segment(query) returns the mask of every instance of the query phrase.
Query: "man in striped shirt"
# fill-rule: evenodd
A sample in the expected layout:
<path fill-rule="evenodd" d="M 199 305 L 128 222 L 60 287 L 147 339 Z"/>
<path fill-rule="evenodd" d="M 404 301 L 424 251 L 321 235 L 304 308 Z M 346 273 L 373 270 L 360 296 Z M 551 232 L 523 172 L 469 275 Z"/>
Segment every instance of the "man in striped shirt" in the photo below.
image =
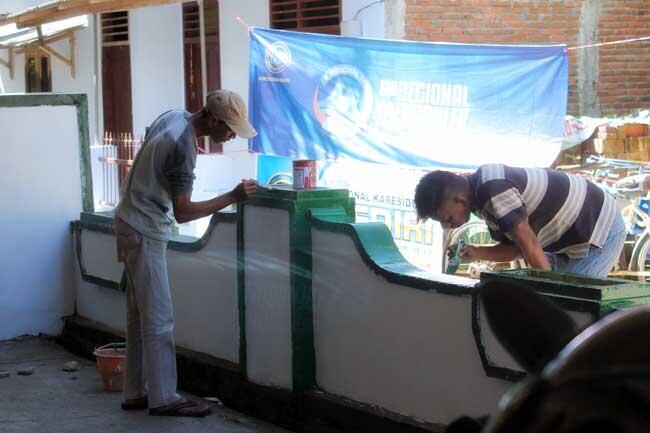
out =
<path fill-rule="evenodd" d="M 534 268 L 602 277 L 606 277 L 619 258 L 626 235 L 625 227 L 614 198 L 584 178 L 547 169 L 509 167 L 502 164 L 489 164 L 468 175 L 459 175 L 444 171 L 433 171 L 424 176 L 416 187 L 415 202 L 419 219 L 431 218 L 440 222 L 443 228 L 456 228 L 468 221 L 470 211 L 486 222 L 493 238 L 499 243 L 488 247 L 466 246 L 461 253 L 463 260 L 509 261 L 522 257 Z"/>

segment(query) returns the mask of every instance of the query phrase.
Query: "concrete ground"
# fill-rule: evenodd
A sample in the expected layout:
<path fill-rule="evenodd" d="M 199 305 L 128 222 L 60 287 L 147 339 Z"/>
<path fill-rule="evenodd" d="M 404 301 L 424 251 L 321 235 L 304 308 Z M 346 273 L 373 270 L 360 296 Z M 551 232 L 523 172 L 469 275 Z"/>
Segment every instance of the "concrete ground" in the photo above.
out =
<path fill-rule="evenodd" d="M 149 416 L 146 411 L 125 412 L 120 409 L 120 394 L 104 391 L 99 373 L 94 363 L 71 354 L 53 342 L 37 337 L 29 337 L 0 342 L 0 370 L 8 371 L 10 376 L 4 379 L 0 373 L 0 433 L 119 433 L 123 432 L 138 433 L 203 433 L 283 433 L 287 431 L 249 417 L 211 402 L 213 414 L 203 419 Z M 70 361 L 77 361 L 80 367 L 78 371 L 69 373 L 62 371 L 63 364 Z M 26 367 L 34 367 L 34 374 L 26 376 L 17 375 L 17 371 Z M 189 394 L 185 396 L 197 399 Z"/>

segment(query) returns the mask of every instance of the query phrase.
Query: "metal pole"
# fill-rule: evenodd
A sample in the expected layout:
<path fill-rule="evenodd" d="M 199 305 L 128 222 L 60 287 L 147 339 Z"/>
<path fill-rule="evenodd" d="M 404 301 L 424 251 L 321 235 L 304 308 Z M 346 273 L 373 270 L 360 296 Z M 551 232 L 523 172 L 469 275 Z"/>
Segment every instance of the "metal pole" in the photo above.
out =
<path fill-rule="evenodd" d="M 102 156 L 104 157 L 104 161 L 102 161 L 102 165 L 103 187 L 103 206 L 108 202 L 107 195 L 107 188 L 108 184 L 107 175 L 107 163 L 106 165 L 107 150 L 106 148 L 108 140 L 108 135 L 105 131 L 104 136 L 104 140 L 102 144 Z"/>

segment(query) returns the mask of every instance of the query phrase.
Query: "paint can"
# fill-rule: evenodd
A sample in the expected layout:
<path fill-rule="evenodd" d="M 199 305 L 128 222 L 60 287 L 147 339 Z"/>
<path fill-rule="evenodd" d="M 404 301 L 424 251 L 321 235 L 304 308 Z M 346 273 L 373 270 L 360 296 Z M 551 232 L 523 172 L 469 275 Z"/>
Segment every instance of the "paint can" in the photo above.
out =
<path fill-rule="evenodd" d="M 297 160 L 293 162 L 293 185 L 295 189 L 305 189 L 316 188 L 317 184 L 317 169 L 315 160 Z"/>

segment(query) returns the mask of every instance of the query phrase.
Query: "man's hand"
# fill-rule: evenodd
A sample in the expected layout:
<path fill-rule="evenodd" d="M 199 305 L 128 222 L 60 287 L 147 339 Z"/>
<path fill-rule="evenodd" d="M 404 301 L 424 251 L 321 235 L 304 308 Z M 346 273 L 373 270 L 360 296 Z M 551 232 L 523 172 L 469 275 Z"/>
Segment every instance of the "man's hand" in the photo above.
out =
<path fill-rule="evenodd" d="M 256 193 L 259 187 L 259 183 L 255 180 L 245 179 L 240 183 L 229 193 L 235 203 L 246 201 Z"/>
<path fill-rule="evenodd" d="M 179 196 L 173 197 L 173 209 L 175 218 L 180 224 L 210 215 L 234 203 L 244 201 L 254 195 L 259 186 L 258 182 L 254 180 L 244 180 L 230 192 L 206 201 L 196 202 L 191 202 L 191 193 Z"/>
<path fill-rule="evenodd" d="M 519 249 L 516 245 L 508 244 L 496 244 L 498 245 L 482 247 L 468 245 L 462 249 L 460 254 L 463 262 L 471 262 L 483 260 L 485 261 L 506 262 L 514 260 L 522 256 Z"/>
<path fill-rule="evenodd" d="M 480 256 L 481 248 L 474 246 L 468 245 L 463 248 L 460 253 L 461 260 L 464 262 L 472 262 L 484 259 Z"/>

